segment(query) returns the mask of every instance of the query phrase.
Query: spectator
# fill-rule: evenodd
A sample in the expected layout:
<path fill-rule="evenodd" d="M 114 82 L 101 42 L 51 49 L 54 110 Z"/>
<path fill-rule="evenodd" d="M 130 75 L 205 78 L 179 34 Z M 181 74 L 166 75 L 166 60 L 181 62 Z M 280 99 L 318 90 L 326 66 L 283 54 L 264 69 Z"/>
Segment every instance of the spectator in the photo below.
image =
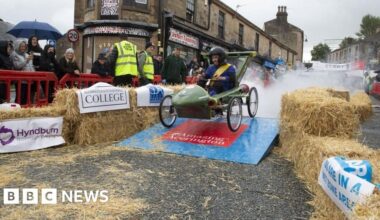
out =
<path fill-rule="evenodd" d="M 153 61 L 152 54 L 155 48 L 155 46 L 150 42 L 148 42 L 145 47 L 145 51 L 141 52 L 138 57 L 138 68 L 140 76 L 140 86 L 144 86 L 145 85 L 153 82 L 154 74 L 154 66 Z"/>
<path fill-rule="evenodd" d="M 115 73 L 114 81 L 114 85 L 118 86 L 131 85 L 133 77 L 138 77 L 137 61 L 136 54 L 137 49 L 136 45 L 130 42 L 124 40 L 115 44 L 110 57 L 110 61 L 111 67 Z"/>
<path fill-rule="evenodd" d="M 26 53 L 27 49 L 27 45 L 25 41 L 21 40 L 17 40 L 15 43 L 15 47 L 13 52 L 11 53 L 10 58 L 11 61 L 15 70 L 24 71 L 30 71 L 34 72 L 35 70 L 33 66 L 33 55 L 31 54 Z M 20 104 L 22 105 L 27 104 L 27 98 L 28 86 L 26 81 L 22 81 L 21 84 L 21 94 L 17 93 L 18 90 L 16 90 L 16 97 L 16 101 L 20 96 Z M 33 97 L 36 89 L 32 89 L 31 92 L 31 97 Z"/>
<path fill-rule="evenodd" d="M 60 74 L 60 68 L 58 62 L 55 57 L 55 50 L 54 46 L 50 45 L 46 45 L 42 53 L 40 60 L 40 69 L 38 70 L 43 71 L 54 72 L 58 79 L 58 81 L 62 77 Z M 53 100 L 54 96 L 54 83 L 50 82 L 48 88 L 48 101 L 50 104 Z"/>
<path fill-rule="evenodd" d="M 185 82 L 186 72 L 186 66 L 184 62 L 180 56 L 180 48 L 175 48 L 172 54 L 166 58 L 164 64 L 162 73 L 163 83 L 176 84 L 180 84 L 184 82 Z"/>
<path fill-rule="evenodd" d="M 59 60 L 59 65 L 61 69 L 60 76 L 64 77 L 63 76 L 68 73 L 71 74 L 73 74 L 79 76 L 80 74 L 80 70 L 77 63 L 75 58 L 74 51 L 72 48 L 68 48 L 65 53 L 63 57 Z"/>
<path fill-rule="evenodd" d="M 195 64 L 191 70 L 189 72 L 189 76 L 190 76 L 194 77 L 199 75 L 200 73 L 202 76 L 203 70 L 204 69 L 197 64 Z"/>
<path fill-rule="evenodd" d="M 107 62 L 106 54 L 102 53 L 99 53 L 98 58 L 93 64 L 92 66 L 91 73 L 96 74 L 103 77 L 110 76 L 111 74 L 111 70 L 108 60 Z"/>
<path fill-rule="evenodd" d="M 194 56 L 187 66 L 187 71 L 188 73 L 193 69 L 194 65 L 198 65 L 199 66 L 198 60 L 196 56 Z"/>
<path fill-rule="evenodd" d="M 11 54 L 12 50 L 12 45 L 7 41 L 0 41 L 0 69 L 12 69 L 12 65 L 9 56 Z M 0 81 L 0 104 L 6 101 L 6 85 L 5 83 Z"/>
<path fill-rule="evenodd" d="M 38 38 L 35 36 L 33 36 L 29 38 L 28 43 L 28 51 L 26 51 L 30 54 L 33 54 L 33 63 L 35 70 L 37 70 L 38 72 L 40 65 L 40 58 L 42 54 L 43 51 L 38 42 Z"/>
<path fill-rule="evenodd" d="M 10 59 L 10 55 L 13 49 L 12 44 L 8 41 L 0 41 L 0 69 L 5 69 L 9 70 L 12 69 L 12 64 Z"/>
<path fill-rule="evenodd" d="M 154 63 L 154 75 L 161 75 L 161 73 L 163 65 L 163 58 L 161 54 L 160 54 L 156 56 L 155 56 L 153 61 Z"/>

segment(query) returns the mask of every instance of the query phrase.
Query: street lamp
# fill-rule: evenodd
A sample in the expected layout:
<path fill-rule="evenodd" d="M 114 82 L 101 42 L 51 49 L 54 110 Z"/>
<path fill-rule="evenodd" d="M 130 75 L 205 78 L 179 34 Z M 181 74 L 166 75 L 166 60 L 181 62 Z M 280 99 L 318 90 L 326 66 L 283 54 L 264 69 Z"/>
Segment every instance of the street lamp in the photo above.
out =
<path fill-rule="evenodd" d="M 306 34 L 304 34 L 305 37 L 304 42 L 308 42 L 308 38 Z"/>

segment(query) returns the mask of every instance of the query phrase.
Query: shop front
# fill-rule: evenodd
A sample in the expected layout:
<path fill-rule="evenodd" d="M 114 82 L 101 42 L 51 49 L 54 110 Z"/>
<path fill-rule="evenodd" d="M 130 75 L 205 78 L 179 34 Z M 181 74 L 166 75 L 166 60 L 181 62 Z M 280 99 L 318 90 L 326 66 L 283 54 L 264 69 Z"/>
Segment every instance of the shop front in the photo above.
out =
<path fill-rule="evenodd" d="M 180 48 L 181 50 L 181 59 L 182 57 L 187 65 L 190 61 L 191 61 L 193 57 L 198 57 L 199 55 L 199 51 L 200 43 L 199 38 L 189 34 L 183 32 L 173 28 L 170 28 L 168 42 L 166 46 L 165 55 L 168 56 L 173 52 L 174 48 Z"/>
<path fill-rule="evenodd" d="M 99 53 L 104 53 L 111 52 L 113 48 L 115 43 L 125 40 L 129 41 L 133 43 L 137 46 L 138 51 L 144 50 L 146 42 L 150 41 L 152 37 L 152 33 L 157 29 L 157 25 L 152 25 L 144 27 L 137 27 L 128 23 L 115 22 L 113 23 L 105 23 L 100 20 L 98 24 L 92 24 L 82 28 L 83 37 L 82 52 L 83 57 L 82 62 L 83 72 L 90 72 L 92 64 L 97 58 Z"/>

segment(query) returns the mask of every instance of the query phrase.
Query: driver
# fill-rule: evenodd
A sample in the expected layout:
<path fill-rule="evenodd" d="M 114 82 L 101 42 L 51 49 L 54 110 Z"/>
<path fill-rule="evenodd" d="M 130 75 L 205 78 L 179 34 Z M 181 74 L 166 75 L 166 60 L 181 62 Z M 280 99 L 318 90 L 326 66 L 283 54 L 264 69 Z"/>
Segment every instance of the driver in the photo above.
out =
<path fill-rule="evenodd" d="M 204 74 L 205 79 L 211 79 L 210 85 L 208 90 L 210 95 L 212 96 L 231 89 L 235 87 L 236 77 L 236 71 L 233 65 L 226 63 L 226 54 L 222 48 L 217 47 L 210 49 L 209 56 L 210 60 L 213 65 L 210 65 L 207 69 L 205 75 Z"/>

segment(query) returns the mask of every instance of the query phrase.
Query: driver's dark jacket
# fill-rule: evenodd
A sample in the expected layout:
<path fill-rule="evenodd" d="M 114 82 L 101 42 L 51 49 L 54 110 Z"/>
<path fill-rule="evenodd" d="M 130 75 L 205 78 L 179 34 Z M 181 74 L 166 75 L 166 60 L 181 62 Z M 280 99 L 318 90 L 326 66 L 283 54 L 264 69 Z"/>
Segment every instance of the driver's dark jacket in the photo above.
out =
<path fill-rule="evenodd" d="M 233 65 L 231 65 L 228 69 L 221 74 L 220 77 L 224 77 L 227 79 L 217 82 L 213 82 L 214 86 L 210 87 L 209 89 L 209 93 L 211 96 L 220 93 L 231 89 L 235 87 L 236 75 L 236 71 Z M 205 79 L 212 79 L 213 76 L 219 67 L 219 66 L 212 65 L 207 68 L 205 75 Z"/>

